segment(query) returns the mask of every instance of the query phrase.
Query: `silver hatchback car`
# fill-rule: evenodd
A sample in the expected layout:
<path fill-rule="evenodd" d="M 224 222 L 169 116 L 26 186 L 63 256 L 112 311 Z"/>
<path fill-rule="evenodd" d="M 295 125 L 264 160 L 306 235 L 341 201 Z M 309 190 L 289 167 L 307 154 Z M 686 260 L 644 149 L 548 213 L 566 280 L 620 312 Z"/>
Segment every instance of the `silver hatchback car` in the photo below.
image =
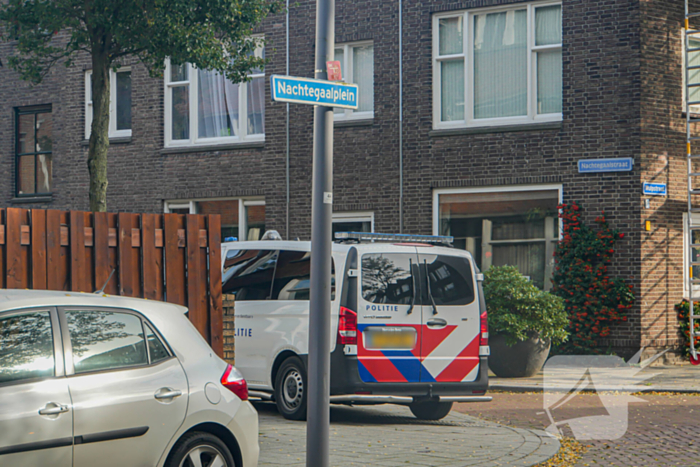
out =
<path fill-rule="evenodd" d="M 185 316 L 186 308 L 160 302 L 102 295 L 19 290 L 0 290 L 0 466 L 103 467 L 256 467 L 259 453 L 257 412 L 247 400 L 247 385 L 239 372 L 217 356 Z"/>

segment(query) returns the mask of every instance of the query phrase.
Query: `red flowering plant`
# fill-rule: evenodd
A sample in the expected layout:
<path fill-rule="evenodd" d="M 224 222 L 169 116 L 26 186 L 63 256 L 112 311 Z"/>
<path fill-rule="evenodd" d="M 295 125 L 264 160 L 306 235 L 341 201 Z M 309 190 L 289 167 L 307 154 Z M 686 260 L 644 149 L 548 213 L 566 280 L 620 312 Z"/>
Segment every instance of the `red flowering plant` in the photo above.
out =
<path fill-rule="evenodd" d="M 681 352 L 683 356 L 688 356 L 690 348 L 690 337 L 689 302 L 684 299 L 683 301 L 675 305 L 675 310 L 678 314 L 679 323 L 683 341 Z M 694 313 L 697 314 L 700 310 L 700 302 L 694 301 Z M 695 336 L 695 348 L 700 350 L 700 337 Z M 700 332 L 700 322 L 696 321 L 694 323 L 695 333 Z"/>
<path fill-rule="evenodd" d="M 608 274 L 608 266 L 615 252 L 615 243 L 624 238 L 624 234 L 610 227 L 603 213 L 595 219 L 596 229 L 590 227 L 583 222 L 581 208 L 575 203 L 558 205 L 563 223 L 563 236 L 557 246 L 555 253 L 555 267 L 552 292 L 564 299 L 568 320 L 569 339 L 559 347 L 558 351 L 564 353 L 600 353 L 599 340 L 610 335 L 610 325 L 627 320 L 626 312 L 631 308 L 635 298 L 630 285 L 620 278 L 611 278 Z"/>

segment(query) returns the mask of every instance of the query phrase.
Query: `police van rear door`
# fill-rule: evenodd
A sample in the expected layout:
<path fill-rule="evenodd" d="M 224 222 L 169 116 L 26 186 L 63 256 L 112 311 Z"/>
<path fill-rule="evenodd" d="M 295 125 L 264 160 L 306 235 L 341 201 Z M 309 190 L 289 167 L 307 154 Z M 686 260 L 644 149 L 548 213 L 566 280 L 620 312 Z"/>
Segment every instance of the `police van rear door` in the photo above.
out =
<path fill-rule="evenodd" d="M 430 246 L 418 246 L 417 250 L 421 273 L 423 332 L 421 342 L 421 353 L 422 367 L 420 377 L 420 382 L 463 382 L 474 381 L 478 375 L 479 363 L 479 343 L 480 315 L 476 284 L 472 262 L 466 252 Z"/>
<path fill-rule="evenodd" d="M 416 382 L 420 381 L 421 323 L 420 288 L 418 274 L 418 255 L 415 247 L 378 244 L 372 244 L 371 249 L 358 247 L 360 273 L 357 319 L 358 328 L 357 345 L 358 366 L 361 379 L 365 382 Z"/>

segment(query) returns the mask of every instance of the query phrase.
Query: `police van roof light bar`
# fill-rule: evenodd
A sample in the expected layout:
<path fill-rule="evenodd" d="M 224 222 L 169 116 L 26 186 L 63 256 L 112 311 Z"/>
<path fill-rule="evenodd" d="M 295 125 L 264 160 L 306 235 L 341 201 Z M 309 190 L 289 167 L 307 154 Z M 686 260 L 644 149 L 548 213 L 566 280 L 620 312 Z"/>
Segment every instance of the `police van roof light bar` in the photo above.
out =
<path fill-rule="evenodd" d="M 379 233 L 357 232 L 335 232 L 335 239 L 341 241 L 371 242 L 372 241 L 400 243 L 413 242 L 419 243 L 438 244 L 451 245 L 455 238 L 450 236 L 415 235 L 407 234 L 391 234 Z"/>

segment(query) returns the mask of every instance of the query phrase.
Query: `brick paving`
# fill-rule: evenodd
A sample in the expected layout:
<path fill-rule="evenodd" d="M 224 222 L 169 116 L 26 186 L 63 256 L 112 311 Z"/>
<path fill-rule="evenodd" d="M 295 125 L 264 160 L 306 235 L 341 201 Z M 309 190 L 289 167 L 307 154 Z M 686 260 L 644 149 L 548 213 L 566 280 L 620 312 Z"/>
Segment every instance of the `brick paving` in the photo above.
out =
<path fill-rule="evenodd" d="M 590 447 L 575 466 L 580 467 L 590 466 L 653 467 L 700 466 L 700 396 L 692 394 L 661 395 L 647 394 L 639 397 L 643 402 L 629 404 L 628 431 L 619 439 L 611 441 L 580 441 Z M 544 429 L 551 423 L 543 408 L 543 395 L 539 393 L 491 393 L 494 399 L 491 403 L 459 404 L 453 410 L 483 419 L 521 428 Z M 575 397 L 562 409 L 558 409 L 552 413 L 555 420 L 567 420 L 572 418 L 608 414 L 596 394 L 583 394 Z M 564 434 L 572 435 L 565 430 Z"/>
<path fill-rule="evenodd" d="M 650 376 L 639 387 L 639 391 L 655 390 L 687 393 L 700 392 L 700 367 L 685 364 L 681 365 L 650 366 L 640 370 L 639 376 Z M 541 390 L 544 384 L 542 371 L 539 374 L 528 378 L 499 378 L 491 374 L 489 378 L 489 385 L 490 389 L 517 391 Z M 618 385 L 627 381 L 616 381 Z M 633 384 L 633 380 L 628 382 Z"/>
<path fill-rule="evenodd" d="M 418 421 L 406 407 L 386 405 L 370 407 L 353 407 L 331 406 L 331 466 L 370 466 L 393 467 L 405 465 L 418 466 L 460 467 L 475 466 L 526 466 L 535 465 L 553 456 L 559 450 L 559 442 L 540 430 L 510 427 L 468 416 L 454 411 L 443 420 L 436 422 Z M 260 467 L 285 466 L 305 466 L 306 423 L 284 420 L 277 412 L 273 403 L 256 403 L 260 418 Z"/>

